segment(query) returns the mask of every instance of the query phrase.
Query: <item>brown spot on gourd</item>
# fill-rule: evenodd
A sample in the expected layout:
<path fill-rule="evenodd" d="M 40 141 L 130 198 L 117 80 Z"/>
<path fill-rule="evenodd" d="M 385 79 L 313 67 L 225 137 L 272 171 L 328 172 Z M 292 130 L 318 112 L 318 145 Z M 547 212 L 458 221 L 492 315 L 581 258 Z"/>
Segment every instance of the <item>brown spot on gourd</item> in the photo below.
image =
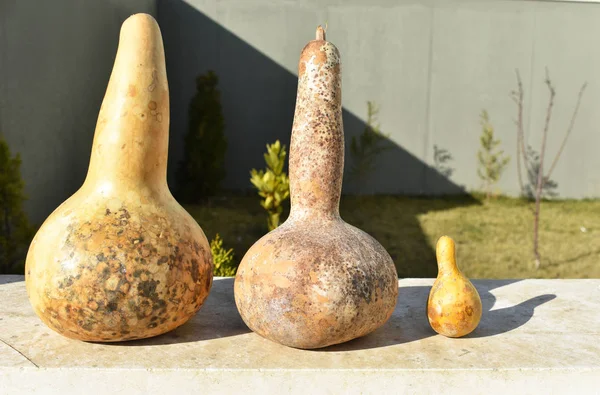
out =
<path fill-rule="evenodd" d="M 137 89 L 135 85 L 131 84 L 128 86 L 128 90 L 127 95 L 130 97 L 135 97 L 137 94 Z"/>
<path fill-rule="evenodd" d="M 470 316 L 474 315 L 473 314 L 473 308 L 471 306 L 467 306 L 465 310 L 467 315 Z"/>
<path fill-rule="evenodd" d="M 194 252 L 197 254 L 199 254 L 201 249 L 199 244 L 196 242 L 193 243 Z"/>
<path fill-rule="evenodd" d="M 156 110 L 157 107 L 157 103 L 154 101 L 150 101 L 148 104 L 148 108 L 151 110 Z"/>
<path fill-rule="evenodd" d="M 157 262 L 158 265 L 161 265 L 168 262 L 169 258 L 167 256 L 163 256 L 159 258 Z"/>
<path fill-rule="evenodd" d="M 192 259 L 191 260 L 191 272 L 192 278 L 194 282 L 197 282 L 199 278 L 199 269 L 198 260 L 194 258 Z"/>
<path fill-rule="evenodd" d="M 106 275 L 110 274 L 110 271 L 106 262 L 104 261 L 100 261 L 96 266 L 96 272 L 100 274 L 101 274 L 102 277 L 108 276 Z"/>
<path fill-rule="evenodd" d="M 159 281 L 155 280 L 149 280 L 141 282 L 138 286 L 139 295 L 149 298 L 155 296 L 156 288 L 159 283 Z"/>
<path fill-rule="evenodd" d="M 306 69 L 306 65 L 304 61 L 303 63 L 302 60 L 299 64 L 299 68 L 298 75 L 300 76 L 304 75 Z"/>

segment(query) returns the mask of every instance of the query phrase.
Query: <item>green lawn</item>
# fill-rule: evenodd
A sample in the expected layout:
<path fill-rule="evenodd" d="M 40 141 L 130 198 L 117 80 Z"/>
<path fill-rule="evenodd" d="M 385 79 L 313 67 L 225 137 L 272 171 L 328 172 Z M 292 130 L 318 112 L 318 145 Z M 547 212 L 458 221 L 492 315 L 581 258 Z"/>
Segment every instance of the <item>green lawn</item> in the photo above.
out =
<path fill-rule="evenodd" d="M 600 200 L 568 200 L 543 202 L 540 229 L 542 264 L 537 271 L 534 267 L 532 249 L 532 204 L 523 200 L 502 197 L 488 202 L 480 198 L 464 197 L 438 199 L 391 196 L 343 196 L 341 204 L 341 214 L 345 221 L 366 231 L 382 243 L 394 260 L 400 277 L 435 277 L 437 272 L 434 249 L 438 237 L 445 234 L 456 240 L 459 266 L 468 277 L 475 278 L 600 278 Z M 249 247 L 266 232 L 266 216 L 256 195 L 216 197 L 201 205 L 185 207 L 194 216 L 211 240 L 217 232 L 223 237 L 225 247 L 234 247 L 236 263 L 240 260 Z"/>

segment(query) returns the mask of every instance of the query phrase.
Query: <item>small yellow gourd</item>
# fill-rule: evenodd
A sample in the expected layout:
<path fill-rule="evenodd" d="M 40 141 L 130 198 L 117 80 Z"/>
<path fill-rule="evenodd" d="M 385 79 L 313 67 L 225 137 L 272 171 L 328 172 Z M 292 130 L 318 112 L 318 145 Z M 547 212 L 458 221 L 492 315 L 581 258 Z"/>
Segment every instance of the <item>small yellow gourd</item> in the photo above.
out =
<path fill-rule="evenodd" d="M 458 268 L 456 261 L 455 244 L 452 238 L 443 235 L 438 241 L 436 247 L 436 252 L 438 267 L 438 275 L 429 294 L 427 313 L 430 325 L 437 333 L 449 337 L 461 337 L 470 333 L 476 328 L 480 321 L 482 313 L 482 305 L 480 297 L 476 289 L 470 281 Z"/>

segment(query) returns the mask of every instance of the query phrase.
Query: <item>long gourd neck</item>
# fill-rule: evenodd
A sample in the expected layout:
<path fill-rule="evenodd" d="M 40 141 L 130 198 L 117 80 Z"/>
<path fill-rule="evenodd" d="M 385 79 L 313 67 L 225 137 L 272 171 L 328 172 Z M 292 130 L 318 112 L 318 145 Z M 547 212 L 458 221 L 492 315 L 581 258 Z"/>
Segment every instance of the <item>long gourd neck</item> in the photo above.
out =
<path fill-rule="evenodd" d="M 291 140 L 289 161 L 291 208 L 291 217 L 307 215 L 329 218 L 339 218 L 339 205 L 341 193 L 344 161 L 344 140 L 342 119 L 340 55 L 336 47 L 325 40 L 324 30 L 319 26 L 316 39 L 308 43 L 303 50 L 299 62 L 299 75 L 297 96 Z"/>
<path fill-rule="evenodd" d="M 96 184 L 100 183 L 109 184 L 114 188 L 128 188 L 144 185 L 153 190 L 162 190 L 166 188 L 166 170 L 168 151 L 169 95 L 162 38 L 158 25 L 150 15 L 137 14 L 125 21 L 121 30 L 118 49 L 113 69 L 97 122 L 86 183 Z"/>
<path fill-rule="evenodd" d="M 436 247 L 436 254 L 438 269 L 438 276 L 453 275 L 461 273 L 457 266 L 456 259 L 456 250 L 455 243 L 450 237 L 446 236 L 442 236 L 438 241 Z"/>

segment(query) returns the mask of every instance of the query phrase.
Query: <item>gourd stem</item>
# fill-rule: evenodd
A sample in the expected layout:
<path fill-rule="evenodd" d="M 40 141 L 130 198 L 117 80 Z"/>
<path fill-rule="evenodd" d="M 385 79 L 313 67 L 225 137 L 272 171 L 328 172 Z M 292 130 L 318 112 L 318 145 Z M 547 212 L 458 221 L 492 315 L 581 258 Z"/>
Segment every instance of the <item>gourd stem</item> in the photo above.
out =
<path fill-rule="evenodd" d="M 324 28 L 320 25 L 319 25 L 316 30 L 316 40 L 321 40 L 325 41 L 326 39 L 326 33 Z"/>

